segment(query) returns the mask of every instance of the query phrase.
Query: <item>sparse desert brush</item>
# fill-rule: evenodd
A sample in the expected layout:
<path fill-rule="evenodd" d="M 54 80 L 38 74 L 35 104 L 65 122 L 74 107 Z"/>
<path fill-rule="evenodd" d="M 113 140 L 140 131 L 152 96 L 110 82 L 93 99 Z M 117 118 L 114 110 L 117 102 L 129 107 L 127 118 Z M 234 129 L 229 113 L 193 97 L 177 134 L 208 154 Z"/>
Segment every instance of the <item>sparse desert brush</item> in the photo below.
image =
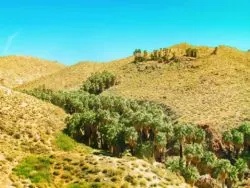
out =
<path fill-rule="evenodd" d="M 67 129 L 66 133 L 77 140 L 97 149 L 103 149 L 106 151 L 98 151 L 99 155 L 113 155 L 119 157 L 126 149 L 131 155 L 164 161 L 166 155 L 170 161 L 172 157 L 178 159 L 168 165 L 169 169 L 183 176 L 189 184 L 194 184 L 200 173 L 212 174 L 214 170 L 216 172 L 213 176 L 229 186 L 243 178 L 247 170 L 246 164 L 249 150 L 249 133 L 248 126 L 238 126 L 241 120 L 249 120 L 248 98 L 249 94 L 249 73 L 249 60 L 245 53 L 226 47 L 218 47 L 216 55 L 210 55 L 215 48 L 195 47 L 188 45 L 180 45 L 171 48 L 171 54 L 167 59 L 171 61 L 171 55 L 176 63 L 164 64 L 163 49 L 154 52 L 156 60 L 139 63 L 149 67 L 150 63 L 154 65 L 146 71 L 138 71 L 138 66 L 125 60 L 121 63 L 102 65 L 89 65 L 95 67 L 91 72 L 101 72 L 109 69 L 119 76 L 120 84 L 107 88 L 103 81 L 93 81 L 95 90 L 98 96 L 78 91 L 57 92 L 45 89 L 32 91 L 34 96 L 62 107 L 69 115 L 67 121 Z M 122 162 L 119 158 L 105 156 L 101 161 L 95 152 L 87 153 L 84 145 L 75 141 L 63 134 L 55 136 L 55 133 L 62 131 L 66 126 L 63 120 L 66 116 L 64 112 L 58 108 L 29 96 L 14 92 L 13 95 L 1 97 L 0 117 L 1 131 L 1 143 L 1 147 L 8 151 L 13 148 L 20 156 L 15 155 L 12 160 L 5 160 L 5 167 L 9 165 L 8 170 L 22 158 L 30 153 L 39 153 L 41 158 L 44 153 L 55 153 L 55 161 L 61 161 L 55 164 L 50 159 L 50 177 L 54 171 L 54 176 L 49 180 L 52 185 L 76 182 L 75 186 L 80 186 L 80 179 L 84 181 L 89 180 L 88 186 L 114 186 L 122 184 L 126 178 L 131 186 L 144 186 L 137 174 L 146 173 L 150 186 L 160 187 L 165 183 L 178 185 L 179 179 L 164 168 L 162 169 L 155 168 L 150 164 L 143 166 L 137 158 L 124 157 Z M 217 158 L 206 150 L 212 149 L 207 146 L 215 141 L 206 136 L 208 131 L 215 139 L 220 139 L 220 133 L 230 127 L 229 133 L 223 136 L 222 146 L 218 143 L 219 148 L 224 148 L 225 154 Z M 34 167 L 30 164 L 25 164 L 30 167 L 29 175 L 23 178 L 48 184 L 47 178 L 42 175 L 46 168 L 42 164 Z M 72 88 L 77 89 L 90 73 L 77 70 L 82 76 L 76 77 L 78 73 L 55 88 Z M 70 77 L 74 67 L 43 79 L 51 86 L 59 81 L 53 78 L 63 76 Z M 149 58 L 149 54 L 143 52 L 138 57 Z M 157 61 L 161 61 L 161 69 L 154 68 Z M 172 107 L 179 115 L 172 118 Z M 200 125 L 202 129 L 190 124 L 185 122 L 192 122 Z M 25 162 L 21 161 L 15 169 L 19 169 Z M 186 49 L 190 54 L 191 58 L 185 56 Z M 103 178 L 107 178 L 107 185 L 102 182 Z M 78 65 L 76 67 L 88 67 L 88 65 Z M 35 85 L 43 82 L 36 80 Z M 149 100 L 157 102 L 157 106 L 154 102 L 145 102 Z M 109 78 L 106 85 L 110 86 Z M 51 128 L 48 135 L 47 127 Z M 168 108 L 158 103 L 164 103 Z M 21 183 L 28 183 L 22 179 Z M 174 149 L 176 144 L 179 149 Z M 105 89 L 105 93 L 99 93 Z M 179 183 L 183 183 L 181 177 Z M 55 82 L 50 81 L 51 77 Z M 161 181 L 161 185 L 156 181 Z"/>
<path fill-rule="evenodd" d="M 105 174 L 109 177 L 118 176 L 120 176 L 125 172 L 119 169 L 111 168 L 107 168 L 109 169 L 105 169 L 107 170 Z"/>
<path fill-rule="evenodd" d="M 138 181 L 136 177 L 129 175 L 128 175 L 123 179 L 126 181 L 132 184 L 132 186 L 136 186 L 138 183 Z"/>

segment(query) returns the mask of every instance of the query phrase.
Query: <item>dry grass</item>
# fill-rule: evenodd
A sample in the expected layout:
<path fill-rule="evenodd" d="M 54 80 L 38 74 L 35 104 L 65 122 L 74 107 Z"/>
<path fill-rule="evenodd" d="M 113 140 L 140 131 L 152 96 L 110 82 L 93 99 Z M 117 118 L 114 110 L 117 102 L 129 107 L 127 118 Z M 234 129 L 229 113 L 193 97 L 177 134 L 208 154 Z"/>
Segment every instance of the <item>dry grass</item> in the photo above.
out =
<path fill-rule="evenodd" d="M 20 56 L 6 56 L 4 57 L 0 57 L 0 85 L 4 85 L 8 87 L 15 87 L 22 84 L 27 82 L 38 78 L 42 76 L 48 75 L 56 72 L 64 68 L 65 66 L 56 62 L 49 61 L 43 60 L 37 58 Z"/>
<path fill-rule="evenodd" d="M 215 48 L 207 47 L 198 47 L 200 57 L 198 59 L 182 58 L 180 63 L 166 64 L 160 64 L 156 62 L 149 62 L 138 65 L 129 63 L 133 59 L 129 58 L 105 64 L 81 63 L 65 69 L 52 75 L 21 86 L 21 88 L 31 89 L 43 84 L 47 87 L 53 89 L 71 89 L 78 88 L 82 83 L 92 72 L 106 70 L 112 71 L 119 77 L 120 83 L 119 85 L 110 89 L 106 93 L 119 95 L 131 98 L 152 100 L 166 104 L 173 108 L 180 116 L 180 120 L 184 121 L 210 125 L 219 131 L 235 126 L 242 121 L 250 119 L 250 57 L 249 53 L 240 51 L 231 47 L 219 46 L 217 55 L 211 55 Z M 172 51 L 178 56 L 184 56 L 186 48 L 193 47 L 184 43 L 171 47 Z"/>
<path fill-rule="evenodd" d="M 118 75 L 120 84 L 108 90 L 103 94 L 114 94 L 131 98 L 152 100 L 166 104 L 173 108 L 180 116 L 180 120 L 213 125 L 214 129 L 220 131 L 236 125 L 240 122 L 250 118 L 250 54 L 232 48 L 220 46 L 217 55 L 210 55 L 214 48 L 198 47 L 201 53 L 198 59 L 181 58 L 181 62 L 170 64 L 159 64 L 155 62 L 149 62 L 139 65 L 131 64 L 132 57 L 105 64 L 81 63 L 64 69 L 56 73 L 26 84 L 21 87 L 30 89 L 45 84 L 46 88 L 59 89 L 71 89 L 78 88 L 82 83 L 92 72 L 106 70 L 112 71 Z M 93 155 L 91 149 L 73 142 L 66 147 L 64 142 L 71 143 L 70 139 L 60 135 L 60 131 L 65 127 L 64 120 L 66 114 L 59 108 L 18 92 L 13 92 L 8 89 L 0 86 L 0 187 L 4 187 L 13 183 L 18 187 L 29 186 L 31 183 L 30 179 L 19 177 L 10 170 L 26 158 L 35 154 L 40 157 L 45 154 L 51 158 L 50 171 L 51 183 L 40 185 L 40 187 L 82 187 L 91 185 L 95 186 L 116 187 L 188 187 L 181 178 L 169 172 L 165 168 L 150 164 L 142 160 L 127 158 L 118 159 L 100 155 Z M 180 57 L 190 45 L 181 44 L 171 48 Z"/>
<path fill-rule="evenodd" d="M 118 60 L 110 63 L 97 63 L 85 62 L 81 62 L 77 64 L 66 68 L 60 71 L 50 75 L 49 76 L 45 76 L 36 80 L 34 80 L 26 84 L 19 86 L 18 89 L 30 89 L 45 85 L 47 89 L 53 89 L 57 90 L 66 89 L 72 89 L 79 88 L 82 84 L 92 73 L 100 71 L 107 70 L 115 72 L 128 63 L 132 61 L 132 58 L 127 58 L 125 59 Z"/>
<path fill-rule="evenodd" d="M 180 120 L 184 121 L 211 125 L 216 129 L 220 131 L 235 126 L 239 123 L 250 118 L 250 59 L 242 52 L 226 47 L 220 47 L 218 51 L 218 55 L 210 56 L 206 56 L 190 61 L 184 61 L 180 63 L 176 63 L 171 65 L 165 65 L 158 69 L 153 70 L 149 67 L 143 71 L 138 71 L 138 68 L 133 65 L 127 65 L 127 74 L 125 73 L 121 80 L 121 84 L 107 91 L 107 93 L 112 93 L 131 98 L 152 100 L 166 104 L 173 108 L 180 116 Z"/>
<path fill-rule="evenodd" d="M 24 158 L 16 168 L 12 177 L 16 185 L 20 185 L 24 181 L 26 182 L 26 186 L 42 184 L 45 186 L 54 187 L 71 187 L 75 186 L 82 187 L 90 187 L 94 186 L 101 187 L 113 187 L 117 188 L 126 185 L 129 187 L 153 187 L 151 186 L 160 187 L 189 187 L 182 178 L 168 171 L 163 165 L 157 164 L 150 164 L 142 160 L 136 159 L 136 163 L 142 168 L 132 168 L 131 160 L 129 158 L 121 159 L 99 155 L 87 154 L 85 152 L 83 156 L 81 152 L 58 152 L 49 156 L 38 157 L 31 156 Z M 44 166 L 47 168 L 37 168 L 37 166 Z M 35 166 L 32 161 L 38 161 Z M 45 165 L 43 161 L 46 161 Z M 50 162 L 48 163 L 48 158 Z"/>
<path fill-rule="evenodd" d="M 61 109 L 30 96 L 1 87 L 0 90 L 0 187 L 82 187 L 90 186 L 101 187 L 120 187 L 123 185 L 129 187 L 150 187 L 151 185 L 165 187 L 188 187 L 182 178 L 166 170 L 164 166 L 159 167 L 155 164 L 153 165 L 145 161 L 127 157 L 122 159 L 105 156 L 101 154 L 94 154 L 93 152 L 99 152 L 76 142 L 62 133 L 61 131 L 65 128 L 64 119 L 66 115 Z M 127 176 L 132 176 L 132 179 Z"/>
<path fill-rule="evenodd" d="M 27 155 L 31 153 L 41 154 L 46 153 L 53 152 L 53 145 L 52 141 L 54 137 L 55 132 L 65 128 L 64 119 L 67 115 L 59 108 L 36 99 L 36 98 L 6 89 L 0 88 L 0 183 L 0 187 L 4 187 L 10 184 L 11 182 L 8 178 L 9 174 L 11 174 L 11 169 L 15 166 L 18 161 Z"/>

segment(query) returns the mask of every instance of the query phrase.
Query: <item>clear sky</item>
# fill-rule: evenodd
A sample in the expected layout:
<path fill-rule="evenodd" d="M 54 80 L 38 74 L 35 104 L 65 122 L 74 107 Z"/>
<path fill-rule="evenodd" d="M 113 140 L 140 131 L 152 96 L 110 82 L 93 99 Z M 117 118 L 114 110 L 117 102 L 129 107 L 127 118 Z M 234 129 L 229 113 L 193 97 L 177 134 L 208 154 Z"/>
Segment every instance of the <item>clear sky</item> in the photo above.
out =
<path fill-rule="evenodd" d="M 215 46 L 221 44 L 233 46 L 245 50 L 250 49 L 250 0 L 211 0 L 207 1 L 201 0 L 152 0 L 150 1 L 144 0 L 34 0 L 3 0 L 0 4 L 0 55 L 29 55 L 51 60 L 55 60 L 67 64 L 73 64 L 79 61 L 89 60 L 92 61 L 107 61 L 130 56 L 135 48 L 150 50 L 168 46 L 182 42 L 186 42 L 198 45 L 204 45 Z"/>

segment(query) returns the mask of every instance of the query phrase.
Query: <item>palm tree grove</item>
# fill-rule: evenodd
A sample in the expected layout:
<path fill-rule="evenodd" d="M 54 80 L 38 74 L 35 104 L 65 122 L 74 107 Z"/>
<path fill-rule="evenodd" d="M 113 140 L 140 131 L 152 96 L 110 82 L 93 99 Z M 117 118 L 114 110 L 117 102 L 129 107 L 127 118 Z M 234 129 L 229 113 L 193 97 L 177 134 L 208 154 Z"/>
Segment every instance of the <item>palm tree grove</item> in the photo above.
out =
<path fill-rule="evenodd" d="M 188 123 L 182 123 L 177 121 L 175 112 L 167 106 L 149 101 L 134 100 L 116 96 L 104 95 L 100 95 L 103 91 L 117 84 L 117 76 L 110 72 L 104 71 L 99 73 L 94 74 L 87 79 L 79 90 L 66 92 L 62 91 L 55 91 L 44 88 L 38 88 L 33 90 L 25 91 L 28 94 L 49 102 L 62 108 L 71 115 L 65 119 L 67 126 L 64 131 L 68 135 L 77 141 L 91 147 L 105 151 L 113 156 L 120 157 L 124 155 L 130 155 L 149 160 L 154 160 L 165 164 L 171 171 L 176 172 L 183 176 L 189 185 L 194 186 L 201 175 L 206 175 L 221 182 L 222 187 L 233 187 L 237 182 L 242 180 L 248 174 L 248 162 L 250 155 L 250 122 L 242 122 L 238 127 L 225 131 L 221 136 L 225 147 L 221 153 L 217 153 L 211 149 L 209 137 L 205 129 L 194 124 Z M 135 50 L 135 62 L 138 58 L 137 53 L 142 50 Z"/>
<path fill-rule="evenodd" d="M 250 0 L 213 0 L 205 1 L 189 0 L 127 1 L 103 0 L 44 0 L 40 1 L 22 0 L 1 1 L 0 14 L 0 188 L 250 188 L 250 31 Z"/>

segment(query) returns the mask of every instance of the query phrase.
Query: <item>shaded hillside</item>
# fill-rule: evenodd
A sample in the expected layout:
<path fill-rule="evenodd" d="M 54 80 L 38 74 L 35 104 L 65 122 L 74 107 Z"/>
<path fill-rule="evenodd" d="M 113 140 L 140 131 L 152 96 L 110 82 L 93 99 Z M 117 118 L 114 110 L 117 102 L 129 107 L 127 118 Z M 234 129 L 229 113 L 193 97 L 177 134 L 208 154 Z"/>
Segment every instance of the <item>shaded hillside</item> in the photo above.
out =
<path fill-rule="evenodd" d="M 64 65 L 54 62 L 31 57 L 19 56 L 6 56 L 4 57 L 0 57 L 0 85 L 4 85 L 8 87 L 15 87 L 22 84 L 45 75 L 48 75 L 58 71 L 64 68 Z"/>
<path fill-rule="evenodd" d="M 29 82 L 18 87 L 18 89 L 31 89 L 39 87 L 44 85 L 46 88 L 51 89 L 59 90 L 64 89 L 72 89 L 79 88 L 82 84 L 92 73 L 105 70 L 116 72 L 122 69 L 122 67 L 132 61 L 133 57 L 129 58 L 128 58 L 115 61 L 108 63 L 97 63 L 85 62 L 81 62 L 77 64 L 66 68 L 60 71 L 48 76 L 45 76 L 39 79 Z"/>

